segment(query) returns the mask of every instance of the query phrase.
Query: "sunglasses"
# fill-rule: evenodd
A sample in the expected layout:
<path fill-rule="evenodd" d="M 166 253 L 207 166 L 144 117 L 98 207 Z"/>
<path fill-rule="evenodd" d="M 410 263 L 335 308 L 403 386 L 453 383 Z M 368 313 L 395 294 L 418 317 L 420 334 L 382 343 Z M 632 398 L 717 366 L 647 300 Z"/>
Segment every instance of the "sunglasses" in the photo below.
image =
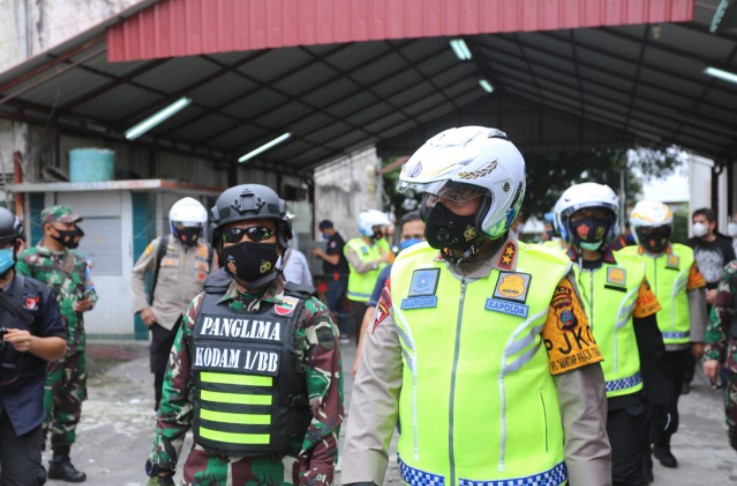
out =
<path fill-rule="evenodd" d="M 247 235 L 250 240 L 255 242 L 259 242 L 267 240 L 273 237 L 276 233 L 275 229 L 263 226 L 254 226 L 246 228 L 234 227 L 228 228 L 223 231 L 222 236 L 224 243 L 239 243 L 242 239 L 244 234 Z"/>

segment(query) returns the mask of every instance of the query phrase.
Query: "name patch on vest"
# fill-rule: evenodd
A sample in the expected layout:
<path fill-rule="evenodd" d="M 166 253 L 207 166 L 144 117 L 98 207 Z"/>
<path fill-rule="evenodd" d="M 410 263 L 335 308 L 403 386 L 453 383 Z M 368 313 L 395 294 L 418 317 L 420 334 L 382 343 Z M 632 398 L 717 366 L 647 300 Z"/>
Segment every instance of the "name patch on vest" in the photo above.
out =
<path fill-rule="evenodd" d="M 285 322 L 279 320 L 257 319 L 248 319 L 224 317 L 212 316 L 205 315 L 202 320 L 196 331 L 197 335 L 209 337 L 233 339 L 254 340 L 272 342 L 282 342 L 284 339 L 284 332 Z"/>
<path fill-rule="evenodd" d="M 680 264 L 680 257 L 676 255 L 671 254 L 667 256 L 666 264 L 666 268 L 670 269 L 679 270 Z"/>
<path fill-rule="evenodd" d="M 619 267 L 607 267 L 607 275 L 605 287 L 612 290 L 626 291 L 626 269 Z"/>
<path fill-rule="evenodd" d="M 402 300 L 400 308 L 403 310 L 425 308 L 433 308 L 437 307 L 437 298 L 436 293 L 439 280 L 440 269 L 422 269 L 413 271 L 408 297 Z"/>
<path fill-rule="evenodd" d="M 280 353 L 273 351 L 245 348 L 241 347 L 237 348 L 222 346 L 205 345 L 195 347 L 193 370 L 205 370 L 246 371 L 253 374 L 274 376 L 278 374 L 280 362 Z"/>
<path fill-rule="evenodd" d="M 527 305 L 509 301 L 492 298 L 487 298 L 485 306 L 485 309 L 490 311 L 502 313 L 519 317 L 526 318 L 529 311 L 529 306 Z"/>

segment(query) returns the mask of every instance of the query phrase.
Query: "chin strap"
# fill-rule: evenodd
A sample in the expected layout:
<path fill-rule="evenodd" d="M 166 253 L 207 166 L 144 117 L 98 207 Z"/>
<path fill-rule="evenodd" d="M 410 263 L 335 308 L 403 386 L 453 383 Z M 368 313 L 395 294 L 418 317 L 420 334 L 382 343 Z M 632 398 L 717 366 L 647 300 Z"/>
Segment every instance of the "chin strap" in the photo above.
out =
<path fill-rule="evenodd" d="M 484 243 L 490 239 L 485 236 L 479 236 L 467 247 L 460 257 L 454 257 L 448 250 L 447 248 L 440 249 L 444 259 L 455 265 L 462 264 L 468 261 L 477 254 Z M 492 256 L 500 247 L 505 238 L 501 237 L 494 240 L 494 244 L 491 249 Z"/>
<path fill-rule="evenodd" d="M 276 279 L 278 271 L 273 271 L 266 275 L 265 275 L 254 281 L 246 283 L 242 280 L 236 276 L 232 277 L 249 293 L 255 293 L 262 288 Z"/>

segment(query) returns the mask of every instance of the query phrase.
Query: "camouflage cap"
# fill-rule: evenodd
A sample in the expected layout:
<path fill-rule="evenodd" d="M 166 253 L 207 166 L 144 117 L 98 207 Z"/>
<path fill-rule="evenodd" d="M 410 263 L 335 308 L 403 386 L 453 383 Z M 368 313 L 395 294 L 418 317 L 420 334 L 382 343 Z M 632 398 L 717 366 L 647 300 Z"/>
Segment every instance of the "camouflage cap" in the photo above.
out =
<path fill-rule="evenodd" d="M 55 222 L 56 221 L 64 223 L 73 223 L 81 221 L 83 219 L 80 215 L 73 213 L 70 207 L 61 205 L 57 205 L 52 207 L 44 209 L 41 214 L 41 218 L 43 223 Z"/>

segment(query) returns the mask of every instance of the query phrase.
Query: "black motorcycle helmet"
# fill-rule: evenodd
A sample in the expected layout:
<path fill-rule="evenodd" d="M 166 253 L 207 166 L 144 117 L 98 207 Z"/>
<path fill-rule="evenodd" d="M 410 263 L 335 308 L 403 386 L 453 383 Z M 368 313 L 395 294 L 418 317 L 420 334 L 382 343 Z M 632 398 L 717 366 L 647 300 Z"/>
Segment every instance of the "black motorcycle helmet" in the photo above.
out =
<path fill-rule="evenodd" d="M 4 244 L 8 242 L 13 242 L 16 247 L 17 245 L 17 240 L 23 238 L 23 231 L 22 224 L 19 218 L 15 216 L 12 212 L 5 208 L 0 207 L 0 244 Z"/>
<path fill-rule="evenodd" d="M 210 210 L 210 216 L 209 236 L 212 247 L 220 251 L 222 245 L 222 229 L 229 224 L 234 222 L 257 219 L 271 219 L 276 220 L 277 236 L 279 246 L 284 250 L 289 246 L 287 241 L 293 238 L 291 225 L 286 216 L 286 205 L 284 200 L 280 199 L 274 190 L 266 186 L 258 184 L 242 184 L 228 189 L 221 193 L 215 204 Z"/>

